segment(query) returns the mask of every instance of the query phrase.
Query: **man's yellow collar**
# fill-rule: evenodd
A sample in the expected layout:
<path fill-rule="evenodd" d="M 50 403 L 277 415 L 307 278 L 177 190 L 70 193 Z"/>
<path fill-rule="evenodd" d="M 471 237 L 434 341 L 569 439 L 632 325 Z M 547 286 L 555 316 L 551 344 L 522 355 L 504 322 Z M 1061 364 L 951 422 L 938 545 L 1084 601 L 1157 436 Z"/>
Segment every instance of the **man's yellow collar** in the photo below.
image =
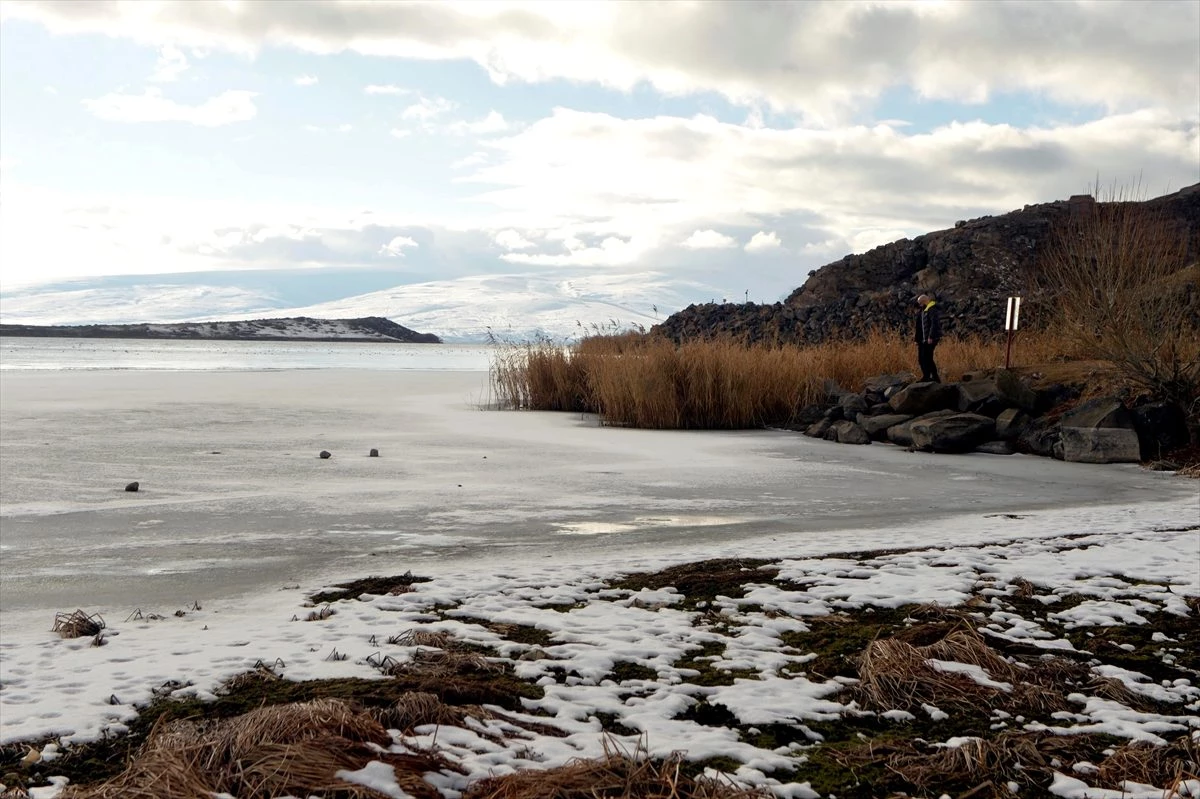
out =
<path fill-rule="evenodd" d="M 936 304 L 936 301 L 931 301 L 925 306 L 923 310 L 927 311 Z"/>

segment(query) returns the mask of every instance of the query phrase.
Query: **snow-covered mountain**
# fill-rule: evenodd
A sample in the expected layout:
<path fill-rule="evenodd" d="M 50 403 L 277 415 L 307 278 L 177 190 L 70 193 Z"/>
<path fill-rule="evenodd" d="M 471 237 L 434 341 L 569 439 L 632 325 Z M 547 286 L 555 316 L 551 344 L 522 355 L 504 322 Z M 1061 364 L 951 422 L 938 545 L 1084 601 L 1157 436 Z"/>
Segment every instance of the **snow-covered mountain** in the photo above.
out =
<path fill-rule="evenodd" d="M 568 277 L 540 274 L 480 275 L 449 280 L 409 284 L 318 304 L 294 308 L 263 292 L 241 290 L 228 286 L 157 286 L 152 283 L 75 291 L 9 292 L 0 299 L 0 319 L 9 324 L 101 324 L 253 319 L 266 317 L 307 317 L 331 319 L 383 316 L 419 332 L 436 334 L 446 341 L 480 341 L 492 336 L 501 340 L 522 341 L 545 335 L 562 340 L 598 330 L 625 329 L 640 325 L 647 328 L 692 303 L 724 299 L 723 290 L 698 282 L 676 278 L 657 271 L 632 274 L 604 274 Z"/>

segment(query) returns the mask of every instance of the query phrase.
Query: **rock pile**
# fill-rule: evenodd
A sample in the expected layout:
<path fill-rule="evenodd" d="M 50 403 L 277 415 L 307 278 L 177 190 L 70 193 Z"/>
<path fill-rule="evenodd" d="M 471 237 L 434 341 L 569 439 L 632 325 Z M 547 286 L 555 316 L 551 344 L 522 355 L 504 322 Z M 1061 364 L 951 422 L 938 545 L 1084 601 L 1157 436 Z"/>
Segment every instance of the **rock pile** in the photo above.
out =
<path fill-rule="evenodd" d="M 886 244 L 861 254 L 848 255 L 809 273 L 809 279 L 783 301 L 772 304 L 732 303 L 691 305 L 655 326 L 654 330 L 676 341 L 729 336 L 752 342 L 811 344 L 861 336 L 875 328 L 910 335 L 914 297 L 921 292 L 935 292 L 941 304 L 944 331 L 957 335 L 994 334 L 1003 329 L 1006 296 L 1026 295 L 1022 311 L 1023 328 L 1035 328 L 1048 315 L 1028 289 L 1036 278 L 1040 259 L 1057 226 L 1094 200 L 1088 195 L 1054 202 L 1032 205 L 1004 214 L 963 221 L 950 228 Z M 1167 216 L 1188 231 L 1189 257 L 1200 254 L 1200 183 L 1143 203 L 1147 208 Z M 1200 320 L 1200 292 L 1192 292 L 1194 319 Z"/>
<path fill-rule="evenodd" d="M 1026 453 L 1085 463 L 1116 463 L 1152 460 L 1189 443 L 1185 416 L 1178 407 L 1164 402 L 1147 403 L 1130 411 L 1117 397 L 1103 397 L 1083 402 L 1064 412 L 1060 408 L 1079 397 L 1079 390 L 1056 384 L 1036 392 L 1011 370 L 998 369 L 966 374 L 960 383 L 915 382 L 912 375 L 882 375 L 868 379 L 860 392 L 850 392 L 831 385 L 827 403 L 805 407 L 788 427 L 809 436 L 847 444 L 891 443 L 916 450 L 945 453 L 982 452 L 997 454 Z"/>

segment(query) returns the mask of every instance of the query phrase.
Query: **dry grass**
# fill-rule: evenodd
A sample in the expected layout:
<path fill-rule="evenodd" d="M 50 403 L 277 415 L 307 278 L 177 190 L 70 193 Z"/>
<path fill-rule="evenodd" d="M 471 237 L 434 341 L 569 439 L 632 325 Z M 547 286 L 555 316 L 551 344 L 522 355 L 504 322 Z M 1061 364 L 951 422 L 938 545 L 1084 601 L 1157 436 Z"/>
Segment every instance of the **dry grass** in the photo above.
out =
<path fill-rule="evenodd" d="M 913 370 L 915 363 L 914 346 L 904 338 L 876 330 L 860 341 L 804 346 L 747 345 L 731 340 L 688 341 L 678 345 L 664 338 L 634 334 L 589 337 L 570 347 L 544 343 L 509 348 L 493 359 L 490 376 L 502 407 L 535 410 L 566 410 L 598 413 L 607 424 L 657 429 L 741 429 L 788 422 L 801 407 L 826 400 L 831 384 L 858 391 L 869 376 Z M 941 373 L 952 381 L 971 371 L 1004 364 L 1004 340 L 997 339 L 946 340 L 937 350 Z M 1047 362 L 1077 356 L 1074 348 L 1054 337 L 1038 334 L 1020 337 L 1014 363 Z"/>
<path fill-rule="evenodd" d="M 106 627 L 104 620 L 97 614 L 87 614 L 82 608 L 70 613 L 60 612 L 55 615 L 52 631 L 67 639 L 96 636 Z"/>
<path fill-rule="evenodd" d="M 266 799 L 286 795 L 332 794 L 345 799 L 376 799 L 384 794 L 335 778 L 339 770 L 358 770 L 374 759 L 392 763 L 399 785 L 418 799 L 433 799 L 440 794 L 422 778 L 425 773 L 446 767 L 445 760 L 433 755 L 391 756 L 378 749 L 391 744 L 391 737 L 372 714 L 340 700 L 326 699 L 265 707 L 221 721 L 179 720 L 157 725 L 123 774 L 93 787 L 68 787 L 62 799 L 210 799 L 216 793 L 228 793 L 243 799 Z"/>
<path fill-rule="evenodd" d="M 1175 789 L 1186 779 L 1200 779 L 1200 742 L 1189 735 L 1183 735 L 1163 746 L 1141 742 L 1132 742 L 1118 748 L 1099 764 L 1099 776 L 1105 784 L 1116 787 L 1126 780 L 1164 788 L 1164 797 L 1177 796 Z"/>
<path fill-rule="evenodd" d="M 980 684 L 964 674 L 938 671 L 927 662 L 931 659 L 950 661 L 980 666 L 996 681 L 1012 680 L 1016 673 L 1015 667 L 994 652 L 972 627 L 965 625 L 950 632 L 934 643 L 924 646 L 916 646 L 896 638 L 878 639 L 868 645 L 860 658 L 858 668 L 860 683 L 854 688 L 866 705 L 880 710 L 903 709 L 919 709 L 922 704 L 950 707 L 970 706 L 993 698 L 1002 693 L 1002 689 Z"/>
<path fill-rule="evenodd" d="M 724 780 L 686 775 L 682 768 L 682 754 L 659 760 L 651 760 L 641 745 L 631 754 L 609 739 L 605 739 L 605 757 L 577 760 L 557 768 L 522 771 L 503 776 L 488 778 L 472 784 L 461 799 L 767 799 L 774 795 L 764 789 L 748 789 L 735 786 Z"/>

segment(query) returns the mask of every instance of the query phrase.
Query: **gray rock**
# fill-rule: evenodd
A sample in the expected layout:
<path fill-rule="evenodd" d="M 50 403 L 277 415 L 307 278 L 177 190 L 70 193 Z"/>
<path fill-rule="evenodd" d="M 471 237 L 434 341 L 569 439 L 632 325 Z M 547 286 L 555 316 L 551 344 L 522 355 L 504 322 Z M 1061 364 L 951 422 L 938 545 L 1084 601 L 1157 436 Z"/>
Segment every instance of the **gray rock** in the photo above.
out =
<path fill-rule="evenodd" d="M 956 415 L 958 411 L 950 410 L 940 410 L 918 417 L 912 418 L 908 421 L 897 424 L 888 428 L 886 434 L 888 440 L 899 446 L 913 446 L 911 427 L 917 421 L 936 419 Z"/>
<path fill-rule="evenodd" d="M 882 403 L 874 404 L 869 407 L 866 413 L 866 416 L 892 415 L 892 410 L 890 406 L 886 401 Z M 861 421 L 862 414 L 860 414 L 860 423 Z"/>
<path fill-rule="evenodd" d="M 379 457 L 379 450 L 375 448 L 369 449 L 369 457 Z"/>
<path fill-rule="evenodd" d="M 1117 397 L 1102 397 L 1084 402 L 1061 417 L 1060 422 L 1063 427 L 1090 428 L 1099 428 L 1134 429 L 1133 417 Z"/>
<path fill-rule="evenodd" d="M 859 445 L 870 444 L 871 440 L 864 428 L 858 424 L 847 420 L 842 420 L 833 424 L 830 430 L 830 432 L 835 434 L 837 443 L 848 444 L 855 444 Z"/>
<path fill-rule="evenodd" d="M 985 379 L 980 380 L 976 379 L 959 383 L 957 387 L 959 393 L 957 406 L 958 410 L 965 412 L 974 412 L 986 400 L 996 394 L 996 385 L 993 381 Z"/>
<path fill-rule="evenodd" d="M 917 420 L 911 423 L 912 445 L 920 449 L 938 452 L 966 452 L 993 438 L 995 431 L 995 423 L 991 418 L 977 414 L 960 413 L 940 418 Z"/>
<path fill-rule="evenodd" d="M 1016 407 L 1031 413 L 1037 405 L 1038 395 L 1022 381 L 1016 373 L 1010 370 L 998 369 L 992 378 L 996 388 L 996 394 L 1005 407 Z"/>
<path fill-rule="evenodd" d="M 1054 457 L 1062 460 L 1062 444 L 1061 427 L 1057 422 L 1053 422 L 1042 419 L 1032 421 L 1017 437 L 1018 450 L 1043 457 Z"/>
<path fill-rule="evenodd" d="M 848 394 L 843 397 L 839 403 L 843 411 L 844 418 L 852 420 L 856 419 L 859 414 L 866 411 L 869 407 L 867 402 L 861 395 L 855 394 Z"/>
<path fill-rule="evenodd" d="M 124 489 L 127 492 L 138 492 L 140 489 L 140 484 L 138 481 L 134 481 L 127 484 Z"/>
<path fill-rule="evenodd" d="M 319 454 L 319 458 L 323 459 L 327 459 L 331 458 L 331 453 L 325 450 L 321 450 Z"/>
<path fill-rule="evenodd" d="M 983 443 L 977 446 L 975 451 L 988 454 L 1007 455 L 1013 454 L 1016 450 L 1010 441 L 1000 440 L 994 440 Z"/>
<path fill-rule="evenodd" d="M 1138 462 L 1140 458 L 1140 446 L 1135 430 L 1115 427 L 1080 427 L 1063 425 L 1061 429 L 1062 437 L 1063 459 L 1070 462 L 1091 463 L 1125 463 Z"/>
<path fill-rule="evenodd" d="M 956 385 L 926 382 L 910 384 L 889 398 L 889 404 L 894 412 L 913 415 L 923 415 L 934 411 L 948 409 L 957 409 L 958 399 L 958 389 Z"/>
<path fill-rule="evenodd" d="M 1029 423 L 1029 418 L 1024 412 L 1017 408 L 1010 408 L 1001 412 L 996 418 L 996 434 L 998 438 L 1008 441 L 1016 440 Z"/>
<path fill-rule="evenodd" d="M 804 432 L 804 435 L 815 438 L 823 438 L 834 421 L 826 417 L 819 420 L 808 427 Z"/>
<path fill-rule="evenodd" d="M 900 389 L 916 380 L 916 376 L 908 372 L 903 373 L 883 374 L 870 377 L 865 380 L 863 386 L 864 391 L 878 392 L 886 397 L 890 393 L 894 394 Z"/>
<path fill-rule="evenodd" d="M 915 417 L 898 414 L 883 414 L 883 415 L 860 417 L 860 424 L 872 440 L 887 440 L 887 432 L 888 428 L 901 424 L 910 420 Z"/>

